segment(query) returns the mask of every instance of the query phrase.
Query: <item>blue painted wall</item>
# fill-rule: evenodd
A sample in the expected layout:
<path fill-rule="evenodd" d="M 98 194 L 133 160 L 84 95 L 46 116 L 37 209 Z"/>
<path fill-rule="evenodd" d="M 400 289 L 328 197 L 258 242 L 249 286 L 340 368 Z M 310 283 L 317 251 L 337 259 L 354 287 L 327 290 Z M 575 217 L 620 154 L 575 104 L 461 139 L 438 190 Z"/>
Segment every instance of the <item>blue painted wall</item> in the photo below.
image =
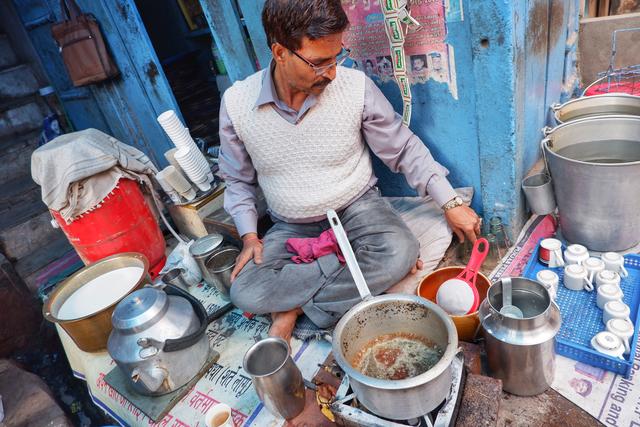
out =
<path fill-rule="evenodd" d="M 413 104 L 412 119 L 410 127 L 423 141 L 437 160 L 450 170 L 449 178 L 454 187 L 473 186 L 476 191 L 472 206 L 479 211 L 483 211 L 483 200 L 480 193 L 481 181 L 479 165 L 480 157 L 478 145 L 475 100 L 476 87 L 474 77 L 472 73 L 473 59 L 471 52 L 470 24 L 468 20 L 447 23 L 447 42 L 454 47 L 458 100 L 453 98 L 446 84 L 430 80 L 424 84 L 412 85 Z M 380 162 L 376 162 L 376 173 L 380 179 L 379 185 L 385 195 L 404 195 L 415 194 L 401 174 L 393 174 Z M 402 113 L 402 103 L 397 85 L 392 81 L 380 87 L 398 112 Z"/>

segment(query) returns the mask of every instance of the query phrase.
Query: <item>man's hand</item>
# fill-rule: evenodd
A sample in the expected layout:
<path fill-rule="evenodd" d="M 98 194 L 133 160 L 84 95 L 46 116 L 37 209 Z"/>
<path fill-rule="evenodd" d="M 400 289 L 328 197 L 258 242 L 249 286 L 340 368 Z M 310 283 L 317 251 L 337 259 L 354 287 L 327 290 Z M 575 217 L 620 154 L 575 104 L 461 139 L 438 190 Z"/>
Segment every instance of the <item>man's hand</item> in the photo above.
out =
<path fill-rule="evenodd" d="M 418 258 L 416 262 L 415 266 L 412 267 L 410 274 L 415 274 L 420 270 L 422 270 L 424 265 L 423 261 L 419 258 Z"/>
<path fill-rule="evenodd" d="M 231 281 L 233 282 L 238 274 L 247 263 L 253 259 L 256 264 L 262 264 L 262 258 L 263 246 L 262 242 L 258 237 L 256 233 L 248 233 L 242 236 L 243 243 L 243 247 L 240 253 L 236 259 L 236 264 L 231 274 Z"/>
<path fill-rule="evenodd" d="M 461 242 L 465 242 L 465 235 L 473 244 L 481 234 L 481 220 L 471 207 L 464 206 L 458 206 L 445 211 L 445 217 L 451 228 Z"/>

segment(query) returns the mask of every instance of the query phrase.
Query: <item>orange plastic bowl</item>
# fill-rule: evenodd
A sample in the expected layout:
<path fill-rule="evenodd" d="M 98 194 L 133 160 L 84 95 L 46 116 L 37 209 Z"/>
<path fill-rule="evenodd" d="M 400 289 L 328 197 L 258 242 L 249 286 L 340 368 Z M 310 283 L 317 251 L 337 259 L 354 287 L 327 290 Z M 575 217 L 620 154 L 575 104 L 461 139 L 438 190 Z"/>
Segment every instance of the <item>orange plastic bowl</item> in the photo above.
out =
<path fill-rule="evenodd" d="M 436 303 L 436 295 L 440 286 L 447 280 L 455 277 L 463 271 L 464 267 L 446 267 L 434 271 L 423 278 L 416 291 L 417 295 Z M 475 333 L 479 324 L 478 311 L 462 316 L 456 316 L 450 315 L 457 329 L 459 340 L 466 341 L 473 341 Z M 481 303 L 486 298 L 487 292 L 491 284 L 490 280 L 482 273 L 478 273 L 476 284 Z"/>

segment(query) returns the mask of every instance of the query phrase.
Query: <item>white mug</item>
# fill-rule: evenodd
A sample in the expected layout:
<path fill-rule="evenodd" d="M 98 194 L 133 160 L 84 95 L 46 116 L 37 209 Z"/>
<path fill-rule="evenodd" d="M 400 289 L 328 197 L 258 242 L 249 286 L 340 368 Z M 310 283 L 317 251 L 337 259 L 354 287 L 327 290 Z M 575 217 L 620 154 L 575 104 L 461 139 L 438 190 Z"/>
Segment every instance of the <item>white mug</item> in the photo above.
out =
<path fill-rule="evenodd" d="M 550 270 L 541 270 L 536 274 L 536 278 L 538 282 L 542 284 L 548 291 L 550 295 L 551 299 L 555 300 L 559 283 L 559 276 L 554 272 Z"/>
<path fill-rule="evenodd" d="M 580 290 L 593 291 L 593 284 L 589 281 L 588 274 L 587 270 L 581 265 L 577 264 L 569 264 L 564 269 L 564 280 L 563 282 L 565 287 L 571 290 Z"/>
<path fill-rule="evenodd" d="M 624 295 L 621 289 L 617 286 L 610 284 L 606 284 L 598 287 L 597 292 L 596 302 L 598 307 L 603 310 L 606 303 L 617 300 L 621 301 Z"/>
<path fill-rule="evenodd" d="M 540 241 L 539 260 L 542 264 L 547 264 L 550 268 L 561 267 L 565 265 L 565 263 L 562 254 L 562 244 L 560 240 L 552 238 L 547 238 Z"/>
<path fill-rule="evenodd" d="M 565 264 L 581 264 L 589 258 L 589 254 L 587 249 L 584 245 L 574 244 L 567 247 L 567 248 L 564 252 Z"/>
<path fill-rule="evenodd" d="M 624 266 L 624 257 L 616 252 L 606 252 L 601 255 L 601 258 L 604 262 L 607 270 L 618 272 L 623 278 L 628 276 L 628 272 Z"/>
<path fill-rule="evenodd" d="M 599 287 L 605 285 L 611 285 L 619 287 L 621 282 L 621 279 L 618 273 L 608 270 L 604 270 L 596 274 L 596 286 Z"/>
<path fill-rule="evenodd" d="M 604 262 L 600 258 L 588 257 L 582 264 L 587 270 L 589 274 L 589 280 L 594 284 L 595 277 L 598 273 L 605 270 L 605 266 Z"/>
<path fill-rule="evenodd" d="M 615 318 L 617 319 L 612 319 L 607 322 L 606 327 L 607 331 L 608 331 L 619 337 L 623 344 L 625 348 L 625 354 L 630 353 L 630 340 L 634 333 L 634 328 L 632 323 L 626 320 Z"/>
<path fill-rule="evenodd" d="M 630 308 L 626 304 L 619 300 L 606 302 L 603 309 L 603 323 L 606 325 L 609 320 L 616 318 L 626 320 L 630 322 Z"/>
<path fill-rule="evenodd" d="M 206 427 L 235 427 L 233 420 L 231 409 L 229 406 L 223 403 L 218 403 L 212 407 L 208 410 L 205 416 L 205 423 Z"/>
<path fill-rule="evenodd" d="M 625 351 L 624 345 L 619 337 L 612 333 L 607 331 L 603 331 L 596 334 L 591 340 L 591 344 L 594 349 L 600 353 L 622 359 Z"/>

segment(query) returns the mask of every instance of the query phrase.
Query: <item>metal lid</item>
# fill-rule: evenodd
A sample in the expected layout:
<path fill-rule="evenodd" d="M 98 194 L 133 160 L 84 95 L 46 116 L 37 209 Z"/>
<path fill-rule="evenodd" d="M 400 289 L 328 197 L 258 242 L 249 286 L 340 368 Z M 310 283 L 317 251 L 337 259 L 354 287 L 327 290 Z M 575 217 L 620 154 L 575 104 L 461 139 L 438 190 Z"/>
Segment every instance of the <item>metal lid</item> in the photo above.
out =
<path fill-rule="evenodd" d="M 204 236 L 196 240 L 190 247 L 190 253 L 194 256 L 202 256 L 210 253 L 216 249 L 220 247 L 223 241 L 223 236 L 218 233 L 213 233 L 206 236 Z"/>
<path fill-rule="evenodd" d="M 114 328 L 119 329 L 129 329 L 141 326 L 161 316 L 166 309 L 168 302 L 168 298 L 166 293 L 160 290 L 151 287 L 147 287 L 132 293 L 122 300 L 116 307 L 112 315 L 112 323 Z"/>

